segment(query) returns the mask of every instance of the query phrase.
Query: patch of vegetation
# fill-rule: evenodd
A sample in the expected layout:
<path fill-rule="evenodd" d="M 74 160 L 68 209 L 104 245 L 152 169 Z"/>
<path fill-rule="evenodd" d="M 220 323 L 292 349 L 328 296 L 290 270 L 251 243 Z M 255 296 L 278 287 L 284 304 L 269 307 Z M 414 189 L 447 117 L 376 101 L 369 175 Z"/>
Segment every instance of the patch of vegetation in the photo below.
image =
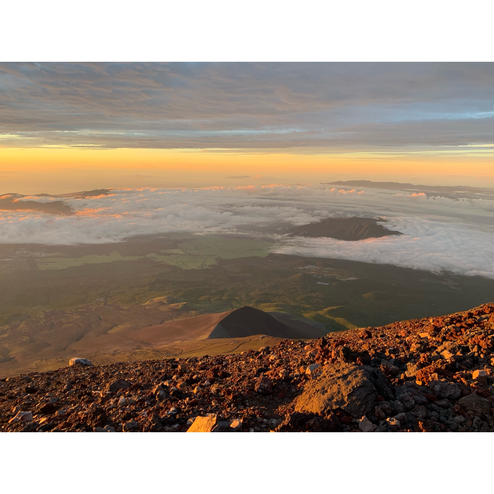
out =
<path fill-rule="evenodd" d="M 103 264 L 121 261 L 134 261 L 141 258 L 137 256 L 122 256 L 119 252 L 115 251 L 109 254 L 97 255 L 88 255 L 77 257 L 67 257 L 63 256 L 57 257 L 44 257 L 37 260 L 38 269 L 43 270 L 58 270 L 72 268 L 92 264 Z"/>
<path fill-rule="evenodd" d="M 328 325 L 329 324 L 333 330 L 339 330 L 352 329 L 358 327 L 343 317 L 339 317 L 335 314 L 333 312 L 344 307 L 340 306 L 331 306 L 319 310 L 306 312 L 302 315 L 307 318 L 312 320 L 318 322 Z"/>
<path fill-rule="evenodd" d="M 36 263 L 39 270 L 62 270 L 92 264 L 104 264 L 117 262 L 142 261 L 149 260 L 159 263 L 178 267 L 182 269 L 203 269 L 215 265 L 219 259 L 233 259 L 245 257 L 264 257 L 268 255 L 271 244 L 269 241 L 244 237 L 239 237 L 212 235 L 208 236 L 190 235 L 177 238 L 172 237 L 174 247 L 162 249 L 157 252 L 147 252 L 146 245 L 140 255 L 134 255 L 122 254 L 121 250 L 116 249 L 108 253 L 77 255 L 70 255 L 58 253 L 54 256 L 35 256 Z"/>
<path fill-rule="evenodd" d="M 150 254 L 146 257 L 156 262 L 166 264 L 187 270 L 190 269 L 203 269 L 214 265 L 217 261 L 217 257 L 212 256 L 208 256 L 188 255 L 190 254 L 170 254 L 166 255 L 154 254 Z"/>
<path fill-rule="evenodd" d="M 3 261 L 0 279 L 0 326 L 23 320 L 27 316 L 54 309 L 65 310 L 85 304 L 105 304 L 116 303 L 127 306 L 144 303 L 155 297 L 166 297 L 167 302 L 184 304 L 187 311 L 198 313 L 221 312 L 248 305 L 267 311 L 288 313 L 308 317 L 323 324 L 328 331 L 360 326 L 377 325 L 399 320 L 458 311 L 492 300 L 494 281 L 486 278 L 434 273 L 391 266 L 340 260 L 305 258 L 295 256 L 268 254 L 270 243 L 262 239 L 217 235 L 210 236 L 176 234 L 156 237 L 141 237 L 117 244 L 70 246 L 11 246 L 0 249 Z M 328 284 L 318 284 L 322 279 Z"/>

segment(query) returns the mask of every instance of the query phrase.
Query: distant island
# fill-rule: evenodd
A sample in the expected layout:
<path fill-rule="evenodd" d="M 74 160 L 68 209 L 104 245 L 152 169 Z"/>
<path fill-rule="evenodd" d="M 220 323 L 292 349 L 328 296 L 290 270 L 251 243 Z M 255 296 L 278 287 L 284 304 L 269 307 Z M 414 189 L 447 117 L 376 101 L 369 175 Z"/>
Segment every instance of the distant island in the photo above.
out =
<path fill-rule="evenodd" d="M 372 218 L 352 217 L 342 217 L 338 218 L 326 218 L 317 222 L 299 226 L 290 229 L 287 233 L 294 236 L 315 237 L 329 237 L 341 240 L 351 241 L 355 241 L 392 235 L 401 235 L 401 232 L 390 230 L 380 223 L 382 220 Z"/>
<path fill-rule="evenodd" d="M 413 193 L 422 193 L 427 196 L 432 197 L 447 197 L 452 199 L 473 198 L 471 197 L 487 199 L 491 198 L 491 188 L 487 187 L 466 186 L 452 185 L 454 186 L 442 185 L 421 185 L 405 182 L 400 182 L 361 180 L 340 180 L 342 181 L 322 182 L 323 185 L 354 187 L 359 187 L 390 190 L 405 191 Z"/>

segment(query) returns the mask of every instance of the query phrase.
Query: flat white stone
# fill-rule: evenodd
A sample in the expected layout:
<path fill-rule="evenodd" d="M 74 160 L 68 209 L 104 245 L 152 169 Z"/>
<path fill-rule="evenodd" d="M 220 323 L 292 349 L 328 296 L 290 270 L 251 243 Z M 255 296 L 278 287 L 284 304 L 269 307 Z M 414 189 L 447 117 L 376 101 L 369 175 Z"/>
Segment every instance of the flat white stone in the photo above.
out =
<path fill-rule="evenodd" d="M 69 366 L 80 365 L 87 366 L 91 366 L 93 365 L 91 361 L 85 358 L 75 357 L 74 357 L 69 360 Z"/>

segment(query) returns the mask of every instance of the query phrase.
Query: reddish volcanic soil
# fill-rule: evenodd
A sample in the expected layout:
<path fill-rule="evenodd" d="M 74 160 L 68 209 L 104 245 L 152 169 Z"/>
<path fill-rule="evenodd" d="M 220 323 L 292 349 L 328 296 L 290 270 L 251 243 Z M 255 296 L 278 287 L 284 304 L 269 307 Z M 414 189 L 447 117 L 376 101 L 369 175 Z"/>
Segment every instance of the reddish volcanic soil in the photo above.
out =
<path fill-rule="evenodd" d="M 382 327 L 357 329 L 328 335 L 308 343 L 300 340 L 286 340 L 270 348 L 223 356 L 120 363 L 102 366 L 75 365 L 46 373 L 32 373 L 0 380 L 0 431 L 188 431 L 395 431 L 493 431 L 494 349 L 494 304 L 486 304 L 467 311 L 445 316 L 398 322 Z"/>

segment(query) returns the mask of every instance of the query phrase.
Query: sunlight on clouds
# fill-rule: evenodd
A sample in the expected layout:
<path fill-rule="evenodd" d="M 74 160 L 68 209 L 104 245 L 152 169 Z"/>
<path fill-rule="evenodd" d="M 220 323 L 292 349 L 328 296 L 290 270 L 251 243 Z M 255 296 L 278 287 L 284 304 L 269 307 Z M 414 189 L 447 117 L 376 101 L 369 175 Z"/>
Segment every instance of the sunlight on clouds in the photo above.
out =
<path fill-rule="evenodd" d="M 407 190 L 322 186 L 289 186 L 281 184 L 259 185 L 248 184 L 243 188 L 222 186 L 172 189 L 147 188 L 114 190 L 110 193 L 81 197 L 75 195 L 62 198 L 74 214 L 45 214 L 38 211 L 0 211 L 1 233 L 0 241 L 4 243 L 31 243 L 64 244 L 116 242 L 130 236 L 171 232 L 231 233 L 257 235 L 271 238 L 275 243 L 274 252 L 307 256 L 348 259 L 365 262 L 386 263 L 435 271 L 447 270 L 458 273 L 494 277 L 494 259 L 491 239 L 494 232 L 491 220 L 493 201 L 486 193 L 463 192 L 463 196 L 455 199 L 454 191 L 447 190 L 444 194 L 419 191 L 411 193 Z M 329 238 L 314 238 L 292 237 L 271 233 L 280 225 L 303 225 L 334 216 L 359 216 L 385 219 L 389 229 L 400 231 L 404 235 L 361 241 L 345 242 Z M 60 197 L 34 196 L 28 198 L 35 202 L 60 201 Z"/>

